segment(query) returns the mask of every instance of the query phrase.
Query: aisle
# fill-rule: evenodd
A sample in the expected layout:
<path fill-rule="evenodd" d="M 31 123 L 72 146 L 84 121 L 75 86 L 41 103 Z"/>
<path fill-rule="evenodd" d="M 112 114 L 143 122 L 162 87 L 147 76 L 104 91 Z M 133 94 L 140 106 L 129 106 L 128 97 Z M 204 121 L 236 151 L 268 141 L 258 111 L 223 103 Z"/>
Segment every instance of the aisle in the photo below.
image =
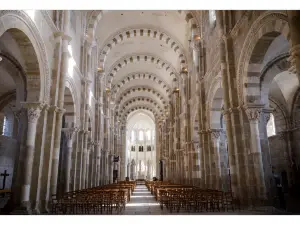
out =
<path fill-rule="evenodd" d="M 161 210 L 159 204 L 155 199 L 151 193 L 147 188 L 145 185 L 137 185 L 131 197 L 131 201 L 130 202 L 126 204 L 126 207 L 124 213 L 126 215 L 154 215 L 169 214 L 167 210 Z"/>
<path fill-rule="evenodd" d="M 273 212 L 267 207 L 258 208 L 255 210 L 246 210 L 231 212 L 200 212 L 196 213 L 192 212 L 184 212 L 182 211 L 178 213 L 170 213 L 164 206 L 164 210 L 161 210 L 159 204 L 151 193 L 144 184 L 142 185 L 137 185 L 131 197 L 131 201 L 126 204 L 126 208 L 122 214 L 125 215 L 255 215 L 269 215 L 276 214 L 274 215 L 283 214 L 275 210 L 278 212 Z"/>

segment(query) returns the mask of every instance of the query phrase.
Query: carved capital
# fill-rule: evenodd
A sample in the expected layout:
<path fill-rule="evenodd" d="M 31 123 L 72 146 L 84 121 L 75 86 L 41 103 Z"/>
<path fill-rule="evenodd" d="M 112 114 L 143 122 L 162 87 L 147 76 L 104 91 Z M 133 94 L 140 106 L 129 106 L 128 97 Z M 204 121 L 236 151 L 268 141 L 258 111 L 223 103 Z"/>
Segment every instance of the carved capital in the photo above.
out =
<path fill-rule="evenodd" d="M 264 118 L 266 122 L 267 124 L 269 120 L 272 112 L 275 110 L 270 108 L 268 109 L 264 109 L 262 110 Z"/>
<path fill-rule="evenodd" d="M 62 128 L 62 130 L 64 133 L 68 141 L 72 141 L 73 138 L 77 130 L 77 128 Z"/>
<path fill-rule="evenodd" d="M 290 48 L 290 57 L 288 59 L 289 63 L 290 61 L 291 66 L 289 70 L 289 71 L 293 73 L 297 73 L 296 64 L 296 60 L 298 56 L 299 58 L 300 54 L 300 44 L 296 45 L 295 45 Z"/>
<path fill-rule="evenodd" d="M 219 139 L 221 134 L 223 131 L 222 129 L 211 129 L 210 131 L 211 135 L 214 140 L 218 140 Z"/>
<path fill-rule="evenodd" d="M 27 109 L 28 122 L 31 123 L 36 123 L 38 120 L 40 116 L 40 114 L 44 106 L 44 103 L 37 102 L 33 103 L 24 102 L 22 105 L 23 105 L 23 107 Z"/>
<path fill-rule="evenodd" d="M 88 150 L 91 150 L 94 146 L 94 142 L 88 142 Z"/>
<path fill-rule="evenodd" d="M 190 46 L 194 51 L 199 52 L 200 50 L 200 40 L 193 40 L 190 42 Z"/>
<path fill-rule="evenodd" d="M 56 111 L 59 116 L 61 116 L 67 111 L 65 109 L 61 108 L 57 108 L 57 110 Z"/>
<path fill-rule="evenodd" d="M 245 111 L 249 120 L 252 121 L 259 120 L 261 112 L 262 112 L 262 109 L 264 105 L 260 104 L 248 104 L 244 106 Z"/>
<path fill-rule="evenodd" d="M 94 146 L 97 147 L 101 146 L 100 145 L 100 143 L 101 142 L 98 141 L 94 142 Z"/>

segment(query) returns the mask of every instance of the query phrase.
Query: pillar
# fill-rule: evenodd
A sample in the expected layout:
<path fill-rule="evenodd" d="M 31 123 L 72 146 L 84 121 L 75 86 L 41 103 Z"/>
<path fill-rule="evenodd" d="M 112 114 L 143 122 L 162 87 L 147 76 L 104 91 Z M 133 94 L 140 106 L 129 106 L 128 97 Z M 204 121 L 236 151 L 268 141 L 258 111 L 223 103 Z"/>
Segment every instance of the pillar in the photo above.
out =
<path fill-rule="evenodd" d="M 213 129 L 211 130 L 213 145 L 213 152 L 214 152 L 212 160 L 215 164 L 215 170 L 214 185 L 213 184 L 214 189 L 219 190 L 223 189 L 222 188 L 221 170 L 220 159 L 220 136 L 222 131 L 218 129 Z"/>
<path fill-rule="evenodd" d="M 290 57 L 289 59 L 291 63 L 291 66 L 290 71 L 296 73 L 298 76 L 299 81 L 300 79 L 300 26 L 299 28 L 300 20 L 300 12 L 297 10 L 287 10 L 288 19 L 290 31 L 291 43 L 292 45 L 290 49 Z"/>
<path fill-rule="evenodd" d="M 66 162 L 65 171 L 65 185 L 64 190 L 65 192 L 69 192 L 70 190 L 70 185 L 71 181 L 70 174 L 72 163 L 71 158 L 72 160 L 73 143 L 73 139 L 76 129 L 77 128 L 63 128 L 62 131 L 64 133 L 67 140 L 67 148 L 66 157 L 65 164 Z"/>
<path fill-rule="evenodd" d="M 112 184 L 113 182 L 113 175 L 114 165 L 113 158 L 114 160 L 114 155 L 110 154 L 108 157 L 109 171 L 109 183 Z"/>
<path fill-rule="evenodd" d="M 255 177 L 256 188 L 257 194 L 257 200 L 265 200 L 266 198 L 266 188 L 264 176 L 264 171 L 263 164 L 261 147 L 259 131 L 259 126 L 258 126 L 261 110 L 262 112 L 262 105 L 260 105 L 249 104 L 244 106 L 245 107 L 245 111 L 249 120 L 250 124 L 251 140 L 251 154 L 253 161 L 253 169 L 254 169 L 253 173 Z"/>
<path fill-rule="evenodd" d="M 44 105 L 40 103 L 24 103 L 24 107 L 27 108 L 28 123 L 27 128 L 27 133 L 26 148 L 25 152 L 24 169 L 23 173 L 24 171 L 23 181 L 21 187 L 21 206 L 22 206 L 26 208 L 26 210 L 30 210 L 30 191 L 31 185 L 32 171 L 35 149 L 35 145 L 36 131 L 38 120 L 40 116 L 41 111 Z"/>

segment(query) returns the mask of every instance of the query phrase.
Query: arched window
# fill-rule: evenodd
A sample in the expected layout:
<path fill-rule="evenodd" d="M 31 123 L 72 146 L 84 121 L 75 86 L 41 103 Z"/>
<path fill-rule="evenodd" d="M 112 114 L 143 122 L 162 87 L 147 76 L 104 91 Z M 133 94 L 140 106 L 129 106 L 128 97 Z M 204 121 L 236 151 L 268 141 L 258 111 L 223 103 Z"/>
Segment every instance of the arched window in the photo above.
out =
<path fill-rule="evenodd" d="M 13 118 L 10 114 L 10 116 L 5 116 L 4 118 L 3 129 L 2 131 L 4 136 L 11 137 L 12 137 L 13 133 L 13 120 L 14 116 Z"/>
<path fill-rule="evenodd" d="M 275 135 L 276 135 L 275 122 L 273 114 L 271 112 L 270 117 L 270 118 L 267 124 L 267 136 L 269 137 Z"/>
<path fill-rule="evenodd" d="M 151 131 L 149 129 L 146 134 L 147 136 L 147 140 L 150 141 L 151 139 Z"/>
<path fill-rule="evenodd" d="M 134 142 L 135 138 L 134 131 L 132 131 L 131 134 L 131 142 Z"/>
<path fill-rule="evenodd" d="M 216 23 L 216 11 L 214 10 L 209 10 L 209 23 L 211 27 L 214 27 Z"/>
<path fill-rule="evenodd" d="M 139 131 L 139 140 L 142 141 L 144 140 L 143 133 L 143 131 Z"/>

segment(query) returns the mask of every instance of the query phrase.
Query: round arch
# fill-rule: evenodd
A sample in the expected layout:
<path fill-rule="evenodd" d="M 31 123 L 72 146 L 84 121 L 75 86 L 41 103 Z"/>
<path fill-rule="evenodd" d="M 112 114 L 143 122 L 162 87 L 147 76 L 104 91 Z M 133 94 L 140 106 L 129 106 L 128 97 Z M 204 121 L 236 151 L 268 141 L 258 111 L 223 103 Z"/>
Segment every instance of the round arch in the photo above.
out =
<path fill-rule="evenodd" d="M 48 61 L 44 43 L 42 38 L 36 26 L 27 13 L 21 10 L 2 10 L 0 13 L 0 23 L 6 25 L 0 27 L 0 37 L 6 32 L 10 32 L 14 37 L 18 39 L 19 45 L 22 40 L 30 43 L 28 47 L 26 47 L 26 52 L 24 48 L 23 57 L 26 59 L 25 64 L 27 68 L 25 69 L 27 80 L 27 88 L 29 91 L 27 94 L 27 101 L 37 101 L 49 103 L 50 85 L 50 73 Z M 30 59 L 35 61 L 26 61 Z"/>

